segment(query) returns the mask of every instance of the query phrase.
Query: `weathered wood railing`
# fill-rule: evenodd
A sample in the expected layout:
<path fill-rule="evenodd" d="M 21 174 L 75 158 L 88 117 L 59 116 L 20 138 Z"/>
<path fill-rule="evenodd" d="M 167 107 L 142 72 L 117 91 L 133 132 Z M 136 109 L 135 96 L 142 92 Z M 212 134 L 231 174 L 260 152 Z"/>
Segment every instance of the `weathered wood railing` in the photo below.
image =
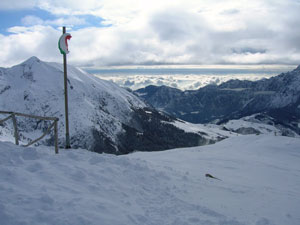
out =
<path fill-rule="evenodd" d="M 6 121 L 10 119 L 12 119 L 13 124 L 14 128 L 14 132 L 15 142 L 16 145 L 19 145 L 19 133 L 18 129 L 16 116 L 20 116 L 37 119 L 40 120 L 48 120 L 53 121 L 53 122 L 43 134 L 43 135 L 36 139 L 32 141 L 25 145 L 22 146 L 27 147 L 35 143 L 43 138 L 48 134 L 49 134 L 52 128 L 54 127 L 54 132 L 55 148 L 55 152 L 57 155 L 58 151 L 58 126 L 57 124 L 59 119 L 56 117 L 46 117 L 31 115 L 26 114 L 22 113 L 5 111 L 0 111 L 0 114 L 9 114 L 9 116 L 1 120 L 0 119 L 0 124 L 2 124 Z"/>

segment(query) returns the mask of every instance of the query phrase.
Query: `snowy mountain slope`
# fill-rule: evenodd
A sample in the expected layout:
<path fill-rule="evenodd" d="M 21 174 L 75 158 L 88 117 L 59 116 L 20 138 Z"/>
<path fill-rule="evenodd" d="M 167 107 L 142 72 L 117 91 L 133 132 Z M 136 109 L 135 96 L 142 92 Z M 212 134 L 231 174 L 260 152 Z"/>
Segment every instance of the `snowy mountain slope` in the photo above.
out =
<path fill-rule="evenodd" d="M 155 109 L 147 109 L 146 104 L 133 94 L 111 82 L 105 81 L 74 67 L 68 65 L 68 83 L 70 134 L 72 147 L 79 147 L 99 152 L 105 152 L 121 154 L 131 152 L 135 150 L 160 150 L 188 146 L 193 146 L 206 143 L 206 139 L 197 134 L 187 134 L 175 127 L 161 122 L 174 120 L 167 116 L 159 114 Z M 11 111 L 43 116 L 55 116 L 59 118 L 59 136 L 61 145 L 64 146 L 64 106 L 63 69 L 61 64 L 44 62 L 34 56 L 21 64 L 8 69 L 0 68 L 0 110 Z M 23 143 L 27 143 L 32 139 L 41 135 L 42 131 L 48 127 L 49 123 L 24 118 L 18 118 Z M 0 136 L 12 136 L 13 132 L 11 123 L 7 122 L 5 126 L 10 126 L 10 135 L 6 129 L 0 127 Z M 46 144 L 53 144 L 53 138 L 46 140 Z M 1 119 L 5 115 L 0 115 Z"/>
<path fill-rule="evenodd" d="M 266 134 L 278 136 L 278 135 L 282 136 L 286 136 L 299 138 L 300 136 L 300 135 L 295 132 L 290 126 L 281 124 L 275 119 L 267 115 L 262 113 L 257 113 L 259 114 L 253 114 L 253 115 L 241 118 L 238 120 L 230 120 L 226 122 L 221 125 L 225 130 L 237 133 L 244 134 Z"/>
<path fill-rule="evenodd" d="M 298 225 L 300 221 L 299 211 L 300 205 L 300 139 L 265 135 L 248 135 L 244 136 L 232 137 L 212 145 L 159 152 L 135 153 L 124 156 L 117 156 L 90 152 L 83 150 L 61 150 L 60 154 L 55 155 L 53 148 L 45 147 L 23 148 L 10 143 L 0 142 L 0 225 L 14 225 L 21 224 L 27 225 L 47 224 L 74 225 L 91 224 L 114 225 L 132 224 L 155 225 L 159 224 L 170 225 L 194 224 L 201 225 L 283 225 Z M 204 177 L 207 172 L 217 177 L 222 181 Z"/>
<path fill-rule="evenodd" d="M 189 133 L 195 133 L 200 134 L 216 141 L 224 139 L 228 137 L 233 137 L 241 135 L 258 134 L 270 135 L 275 136 L 285 136 L 297 138 L 300 138 L 300 135 L 295 132 L 287 127 L 280 124 L 276 124 L 276 120 L 273 118 L 266 115 L 260 114 L 253 114 L 253 115 L 241 118 L 237 120 L 229 120 L 219 125 L 213 124 L 195 124 L 184 121 L 176 120 L 169 123 Z"/>
<path fill-rule="evenodd" d="M 224 126 L 221 126 L 213 124 L 195 124 L 180 120 L 176 120 L 169 123 L 189 133 L 195 133 L 203 135 L 205 137 L 206 135 L 208 139 L 217 140 L 221 140 L 229 137 L 238 136 L 239 134 L 233 130 L 225 129 L 224 130 Z"/>
<path fill-rule="evenodd" d="M 120 88 L 112 82 L 103 81 L 92 76 L 71 66 L 68 66 L 69 93 L 70 129 L 70 133 L 71 137 L 76 139 L 76 135 L 81 134 L 81 138 L 86 138 L 86 140 L 80 140 L 86 143 L 93 140 L 89 127 L 93 127 L 100 131 L 104 131 L 108 138 L 114 141 L 116 134 L 122 130 L 122 123 L 129 123 L 130 115 L 132 111 L 131 107 L 140 108 L 146 106 L 143 102 L 133 96 L 125 90 Z M 61 64 L 41 62 L 37 57 L 33 57 L 19 65 L 2 71 L 1 82 L 2 87 L 1 102 L 0 108 L 7 111 L 24 112 L 35 115 L 55 116 L 60 118 L 60 136 L 63 137 L 64 111 L 63 84 L 63 73 Z M 24 130 L 27 125 L 23 124 Z"/>

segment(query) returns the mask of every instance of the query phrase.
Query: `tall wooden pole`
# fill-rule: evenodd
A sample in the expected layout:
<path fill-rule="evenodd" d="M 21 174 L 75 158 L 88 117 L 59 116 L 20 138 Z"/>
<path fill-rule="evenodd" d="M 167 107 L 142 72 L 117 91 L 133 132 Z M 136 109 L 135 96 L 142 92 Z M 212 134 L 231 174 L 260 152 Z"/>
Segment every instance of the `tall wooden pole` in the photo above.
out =
<path fill-rule="evenodd" d="M 64 72 L 64 84 L 65 102 L 65 121 L 66 135 L 66 139 L 65 148 L 67 149 L 71 148 L 70 144 L 69 127 L 68 110 L 68 95 L 67 82 L 68 84 L 67 75 L 67 60 L 66 53 L 63 54 Z M 63 26 L 62 30 L 64 35 L 66 32 L 66 28 Z"/>

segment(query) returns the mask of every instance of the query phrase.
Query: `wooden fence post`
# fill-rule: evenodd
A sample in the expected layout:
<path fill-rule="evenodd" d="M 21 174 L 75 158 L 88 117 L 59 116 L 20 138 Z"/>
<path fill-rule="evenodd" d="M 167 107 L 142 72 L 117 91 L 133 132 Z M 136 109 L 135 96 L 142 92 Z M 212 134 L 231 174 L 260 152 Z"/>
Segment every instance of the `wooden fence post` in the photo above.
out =
<path fill-rule="evenodd" d="M 57 124 L 57 120 L 55 120 L 54 125 L 54 131 L 55 145 L 55 153 L 58 154 L 58 131 Z"/>
<path fill-rule="evenodd" d="M 17 124 L 16 117 L 14 113 L 10 114 L 12 115 L 12 119 L 14 128 L 15 144 L 18 145 L 19 145 L 19 134 Z"/>

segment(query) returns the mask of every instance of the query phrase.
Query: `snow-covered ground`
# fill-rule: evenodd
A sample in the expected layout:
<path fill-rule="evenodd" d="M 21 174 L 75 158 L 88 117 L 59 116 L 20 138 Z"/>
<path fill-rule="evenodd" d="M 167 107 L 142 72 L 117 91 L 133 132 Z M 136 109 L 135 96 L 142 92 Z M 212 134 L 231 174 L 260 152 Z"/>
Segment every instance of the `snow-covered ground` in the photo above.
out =
<path fill-rule="evenodd" d="M 240 128 L 252 128 L 264 134 L 281 135 L 281 133 L 279 129 L 278 129 L 274 126 L 266 124 L 261 123 L 257 123 L 248 121 L 241 119 L 237 120 L 231 120 L 227 122 L 224 126 L 226 129 L 231 130 L 237 130 Z"/>
<path fill-rule="evenodd" d="M 234 136 L 238 136 L 239 134 L 228 130 L 224 130 L 222 126 L 217 125 L 213 124 L 198 124 L 190 123 L 186 121 L 180 120 L 179 119 L 172 122 L 169 122 L 169 124 L 171 124 L 189 133 L 198 133 L 208 137 L 209 139 L 217 141 L 228 137 Z"/>
<path fill-rule="evenodd" d="M 248 135 L 231 137 L 213 145 L 157 152 L 137 152 L 129 155 L 121 156 L 94 153 L 84 150 L 60 150 L 59 154 L 55 156 L 53 148 L 43 147 L 22 148 L 8 142 L 0 142 L 0 225 L 66 224 L 71 225 L 99 224 L 104 225 L 151 225 L 215 224 L 228 225 L 300 225 L 300 139 L 268 135 Z M 222 180 L 218 180 L 204 177 L 208 173 Z"/>
<path fill-rule="evenodd" d="M 262 134 L 285 136 L 288 136 L 298 138 L 300 137 L 297 133 L 290 129 L 279 124 L 275 124 L 273 121 L 269 120 L 266 117 L 266 121 L 261 121 L 255 118 L 257 114 L 253 114 L 253 115 L 241 118 L 237 120 L 230 120 L 221 126 L 227 130 L 244 134 L 247 134 L 247 128 L 249 134 L 249 129 L 252 129 L 252 133 L 255 132 Z M 272 124 L 274 125 L 269 125 Z"/>

